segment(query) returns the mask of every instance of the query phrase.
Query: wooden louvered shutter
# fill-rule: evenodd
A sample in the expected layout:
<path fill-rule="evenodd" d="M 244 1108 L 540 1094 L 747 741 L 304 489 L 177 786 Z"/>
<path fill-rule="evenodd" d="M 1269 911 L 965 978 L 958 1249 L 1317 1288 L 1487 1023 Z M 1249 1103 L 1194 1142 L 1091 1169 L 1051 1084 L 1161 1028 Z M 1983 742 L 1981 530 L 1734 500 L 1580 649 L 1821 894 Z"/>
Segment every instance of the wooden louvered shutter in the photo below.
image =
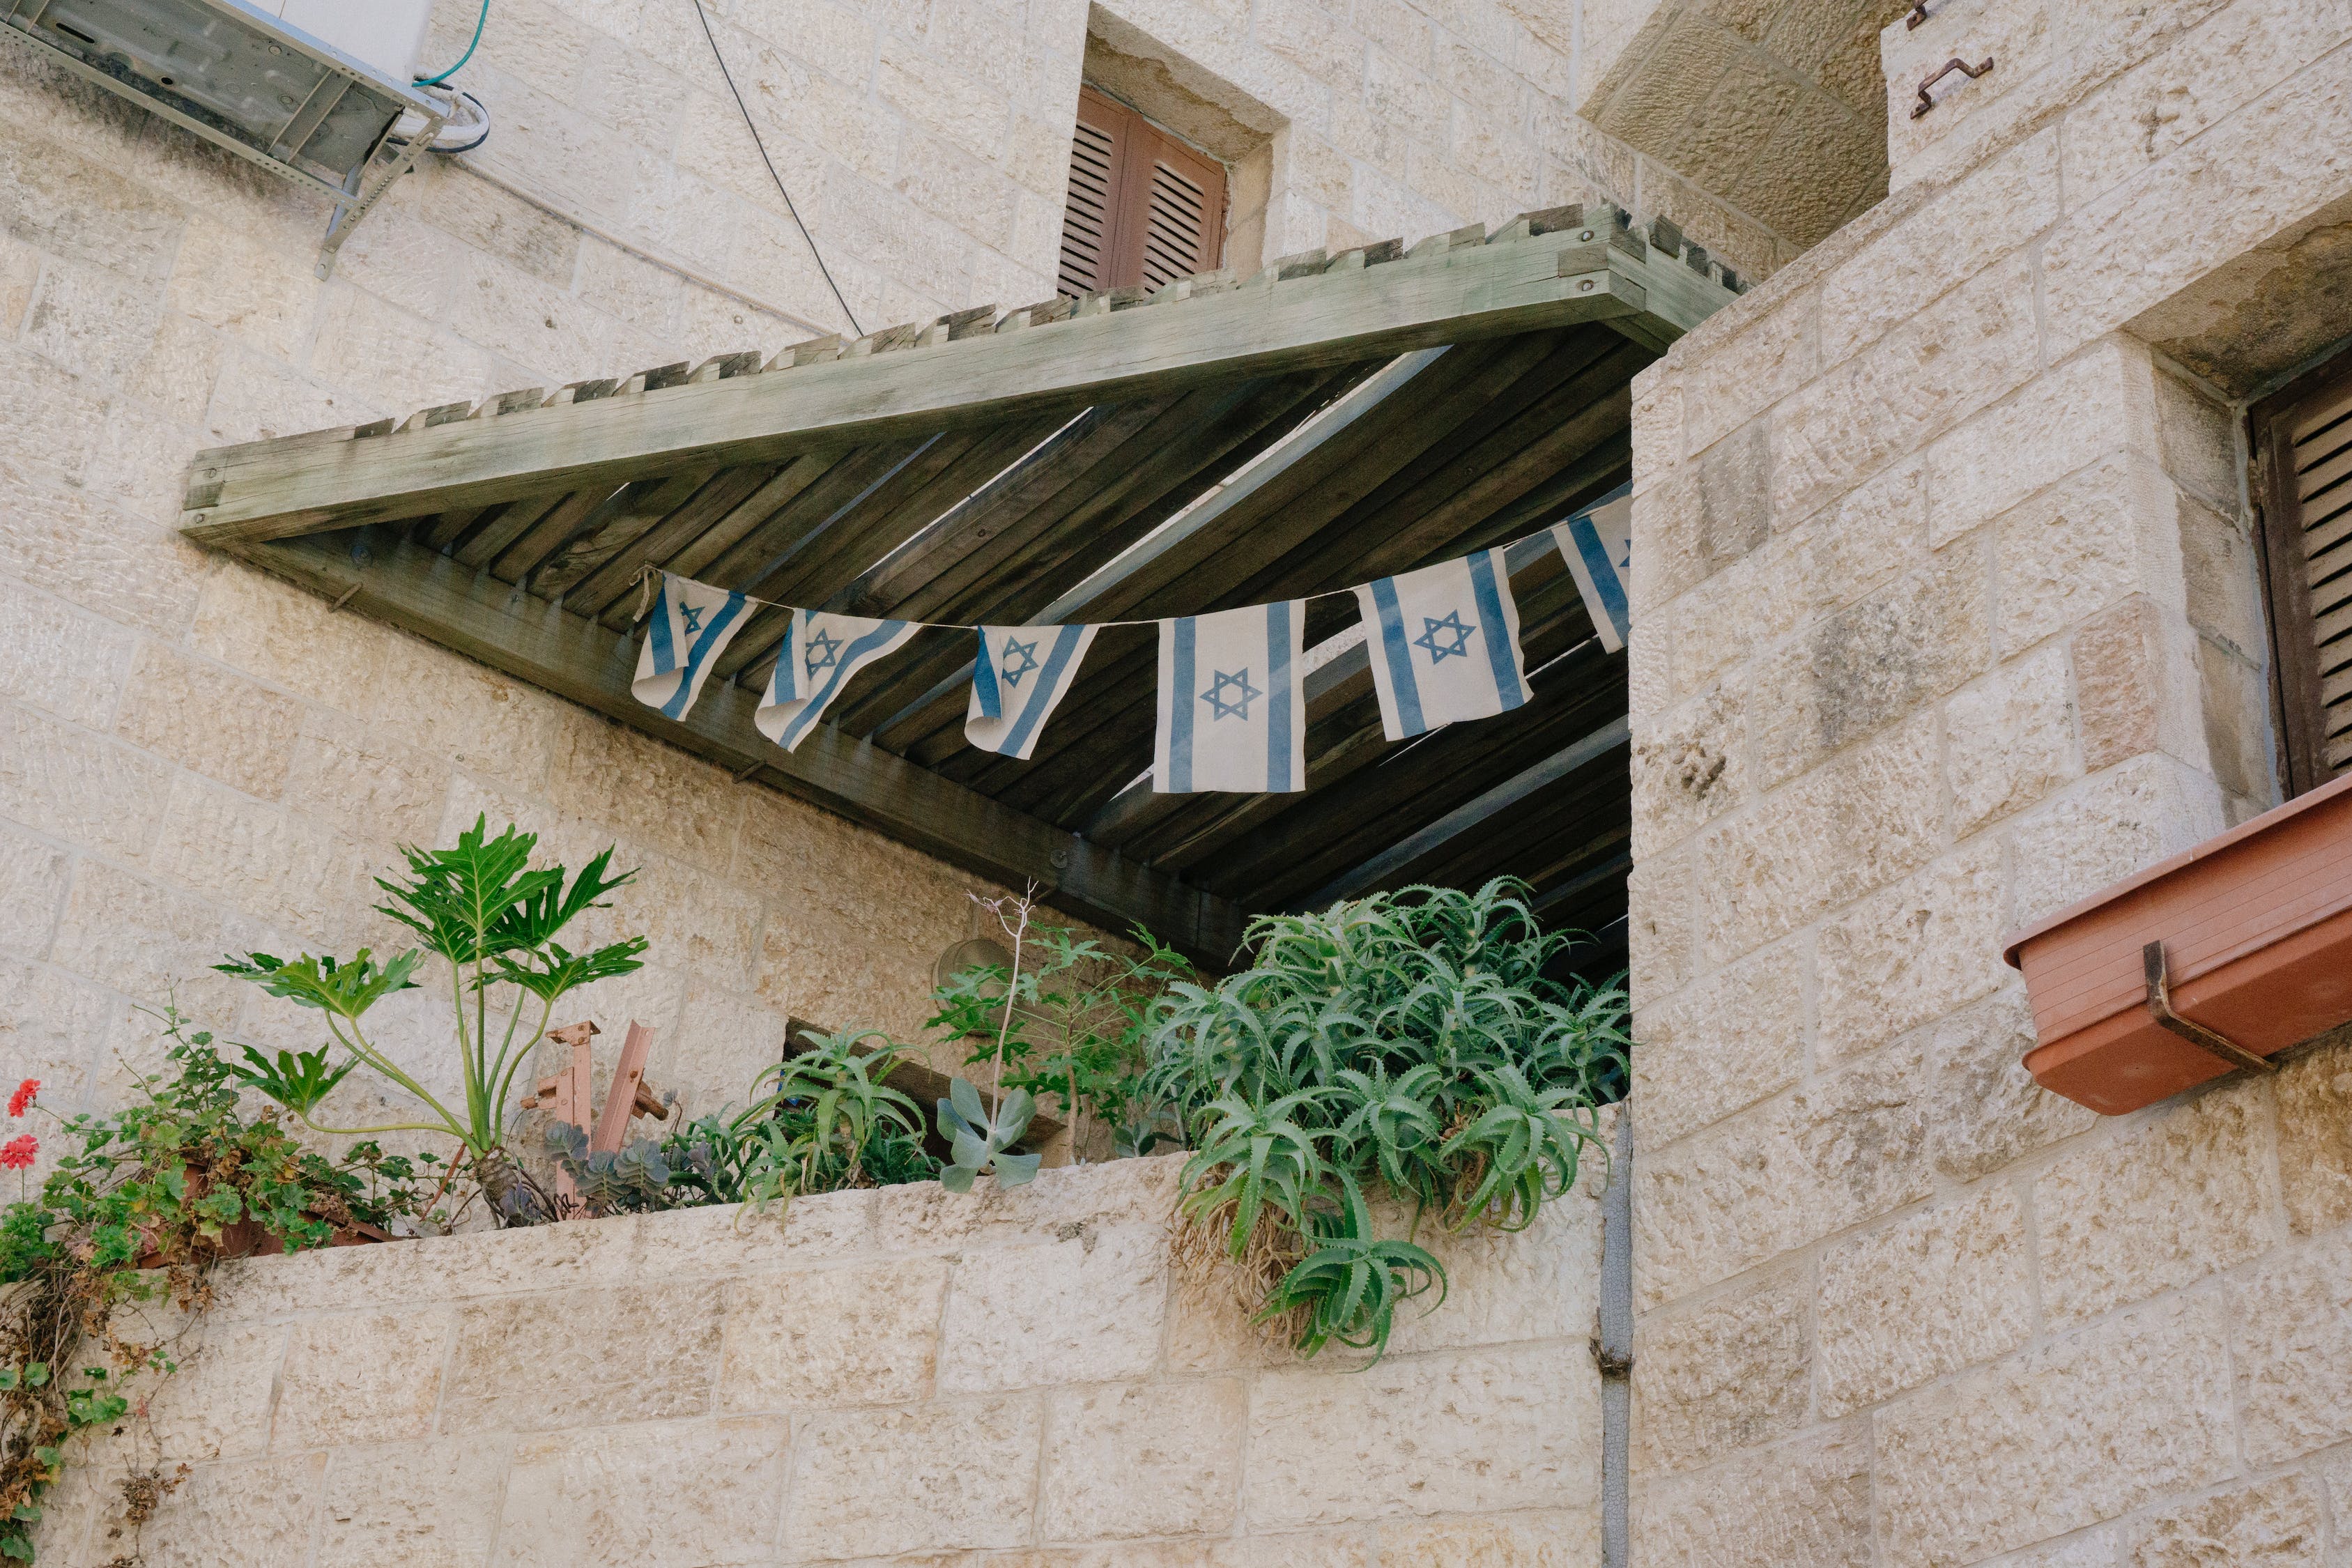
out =
<path fill-rule="evenodd" d="M 2274 686 L 2288 797 L 2314 789 L 2352 767 L 2352 353 L 2338 357 L 2253 408 L 2252 416 L 2262 507 L 2261 540 L 2273 644 Z"/>
<path fill-rule="evenodd" d="M 1059 276 L 1060 291 L 1075 295 L 1137 285 L 1157 289 L 1176 279 L 1217 267 L 1222 249 L 1225 195 L 1224 169 L 1131 110 L 1089 89 L 1082 89 L 1074 136 Z"/>

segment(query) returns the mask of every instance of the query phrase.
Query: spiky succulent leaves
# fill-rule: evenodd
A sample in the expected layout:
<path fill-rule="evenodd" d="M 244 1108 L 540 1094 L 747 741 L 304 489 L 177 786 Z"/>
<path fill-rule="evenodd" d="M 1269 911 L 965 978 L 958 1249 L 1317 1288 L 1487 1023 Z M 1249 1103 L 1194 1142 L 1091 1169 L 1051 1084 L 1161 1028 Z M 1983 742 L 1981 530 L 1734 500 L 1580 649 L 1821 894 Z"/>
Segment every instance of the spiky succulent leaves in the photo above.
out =
<path fill-rule="evenodd" d="M 303 1116 L 313 1110 L 358 1063 L 357 1056 L 348 1057 L 341 1066 L 331 1070 L 327 1065 L 331 1053 L 327 1048 L 298 1053 L 280 1048 L 274 1059 L 247 1044 L 237 1047 L 250 1066 L 243 1067 L 224 1060 L 222 1067 L 229 1076 Z"/>
<path fill-rule="evenodd" d="M 416 949 L 410 950 L 379 965 L 364 947 L 349 963 L 340 963 L 332 957 L 303 954 L 290 963 L 257 951 L 214 966 L 214 970 L 252 982 L 272 995 L 355 1021 L 386 995 L 415 986 L 412 975 L 423 954 Z"/>
<path fill-rule="evenodd" d="M 1237 1260 L 1244 1255 L 1264 1211 L 1270 1205 L 1293 1229 L 1305 1230 L 1311 1200 L 1330 1171 L 1300 1114 L 1326 1098 L 1324 1090 L 1302 1090 L 1262 1107 L 1237 1094 L 1222 1098 L 1208 1108 L 1213 1120 L 1183 1173 L 1183 1213 L 1194 1218 L 1213 1215 L 1230 1202 L 1234 1207 L 1226 1243 L 1227 1254 Z"/>
<path fill-rule="evenodd" d="M 1433 1310 L 1444 1299 L 1449 1282 L 1442 1264 L 1432 1253 L 1408 1241 L 1378 1238 L 1361 1188 L 1350 1178 L 1342 1177 L 1343 1203 L 1338 1214 L 1318 1219 L 1314 1248 L 1276 1283 L 1256 1318 L 1260 1322 L 1297 1310 L 1304 1316 L 1297 1348 L 1310 1357 L 1334 1341 L 1350 1349 L 1373 1351 L 1372 1364 L 1384 1353 L 1397 1307 L 1435 1288 L 1439 1298 L 1424 1310 Z"/>
<path fill-rule="evenodd" d="M 950 1191 L 967 1192 L 979 1173 L 993 1173 L 1002 1186 L 1016 1186 L 1034 1179 L 1042 1157 L 1009 1152 L 1034 1121 L 1035 1100 L 1026 1089 L 1013 1089 L 1003 1097 L 992 1119 L 977 1088 L 961 1078 L 950 1080 L 950 1098 L 937 1101 L 939 1132 L 950 1141 L 951 1159 L 940 1176 Z"/>
<path fill-rule="evenodd" d="M 568 992 L 592 983 L 629 973 L 642 967 L 642 954 L 649 946 L 646 938 L 635 937 L 577 954 L 551 941 L 543 949 L 498 954 L 479 984 L 509 983 L 550 1005 Z"/>
<path fill-rule="evenodd" d="M 1486 1109 L 1444 1144 L 1439 1158 L 1453 1160 L 1473 1181 L 1467 1193 L 1457 1193 L 1456 1230 L 1480 1219 L 1507 1231 L 1522 1229 L 1533 1222 L 1544 1200 L 1563 1194 L 1575 1181 L 1580 1144 L 1601 1142 L 1591 1111 L 1575 1102 L 1572 1090 L 1564 1086 L 1536 1091 L 1517 1068 L 1506 1066 L 1482 1070 L 1476 1075 Z"/>
<path fill-rule="evenodd" d="M 705 1138 L 739 1152 L 731 1159 L 742 1200 L 761 1205 L 799 1194 L 929 1177 L 932 1167 L 920 1147 L 921 1113 L 914 1100 L 882 1081 L 908 1050 L 878 1030 L 803 1035 L 811 1048 L 765 1071 L 754 1085 L 754 1103 L 730 1121 L 704 1129 Z"/>

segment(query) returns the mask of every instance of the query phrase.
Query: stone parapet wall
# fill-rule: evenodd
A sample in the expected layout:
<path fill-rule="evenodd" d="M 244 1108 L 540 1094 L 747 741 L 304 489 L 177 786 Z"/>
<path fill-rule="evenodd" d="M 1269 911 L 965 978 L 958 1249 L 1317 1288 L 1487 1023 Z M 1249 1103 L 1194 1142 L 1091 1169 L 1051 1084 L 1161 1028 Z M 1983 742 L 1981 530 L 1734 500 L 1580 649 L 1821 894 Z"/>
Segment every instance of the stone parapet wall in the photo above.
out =
<path fill-rule="evenodd" d="M 1387 1359 L 1370 1370 L 1342 1352 L 1307 1363 L 1262 1346 L 1233 1307 L 1199 1301 L 1171 1274 L 1167 1226 L 1181 1156 L 1048 1171 L 1028 1188 L 957 1197 L 930 1184 L 800 1199 L 783 1218 L 719 1207 L 226 1265 L 196 1353 L 154 1398 L 152 1428 L 165 1468 L 192 1468 L 140 1539 L 151 1568 L 307 1568 L 856 1563 L 1036 1568 L 1213 1563 L 1223 1568 L 1580 1568 L 1599 1563 L 1599 1382 L 1591 1354 L 1600 1226 L 1592 1185 L 1551 1206 L 1532 1232 L 1437 1245 L 1453 1273 L 1452 1299 L 1424 1320 L 1409 1309 Z M 99 1445 L 58 1495 L 40 1552 L 61 1568 L 97 1568 L 129 1547 L 113 1488 L 131 1439 Z"/>
<path fill-rule="evenodd" d="M 2352 105 L 2352 10 L 2181 2 L 2106 11 L 1955 0 L 1913 37 L 1887 30 L 1889 60 L 1996 51 L 2003 63 L 1917 123 L 1896 104 L 1896 194 L 1686 338 L 1636 384 L 1633 691 L 1636 1202 L 1635 1535 L 1638 1563 L 2071 1567 L 2338 1562 L 2352 1467 L 2352 1151 L 2342 1050 L 2112 1121 L 2038 1091 L 2019 1065 L 2033 1037 L 2021 984 L 2000 959 L 2003 936 L 2274 803 L 2262 625 L 2235 397 L 2344 329 L 2307 310 L 2291 344 L 2265 296 L 2310 258 L 2248 271 L 2352 199 L 2338 128 Z M 2018 38 L 2101 37 L 2072 52 L 1976 30 L 2024 17 Z"/>

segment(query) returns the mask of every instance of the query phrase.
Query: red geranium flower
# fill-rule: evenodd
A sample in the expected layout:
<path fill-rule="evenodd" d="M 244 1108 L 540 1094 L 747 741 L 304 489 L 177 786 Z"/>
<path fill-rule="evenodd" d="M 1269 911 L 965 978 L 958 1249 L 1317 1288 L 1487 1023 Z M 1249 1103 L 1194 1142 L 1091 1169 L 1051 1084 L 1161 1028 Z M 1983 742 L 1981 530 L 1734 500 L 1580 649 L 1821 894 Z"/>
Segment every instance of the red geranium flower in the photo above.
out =
<path fill-rule="evenodd" d="M 9 1117 L 19 1119 L 33 1103 L 40 1088 L 40 1079 L 28 1078 L 19 1084 L 10 1098 L 7 1109 Z"/>
<path fill-rule="evenodd" d="M 0 1147 L 0 1167 L 21 1170 L 28 1168 L 34 1163 L 38 1149 L 38 1142 L 34 1135 L 28 1133 L 20 1135 Z"/>

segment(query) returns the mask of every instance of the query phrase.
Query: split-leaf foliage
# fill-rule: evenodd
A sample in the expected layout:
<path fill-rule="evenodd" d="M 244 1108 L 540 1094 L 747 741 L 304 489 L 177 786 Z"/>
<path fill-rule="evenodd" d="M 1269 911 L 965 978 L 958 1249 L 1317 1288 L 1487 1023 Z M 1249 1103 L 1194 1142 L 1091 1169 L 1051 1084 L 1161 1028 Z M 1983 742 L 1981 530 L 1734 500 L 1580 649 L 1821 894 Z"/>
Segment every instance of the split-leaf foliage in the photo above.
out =
<path fill-rule="evenodd" d="M 1440 1259 L 1413 1239 L 1425 1221 L 1456 1233 L 1480 1226 L 1519 1231 L 1574 1184 L 1584 1154 L 1608 1155 L 1597 1126 L 1597 1107 L 1622 1097 L 1626 1071 L 1626 995 L 1620 985 L 1549 979 L 1544 973 L 1573 938 L 1539 930 L 1523 884 L 1501 879 L 1474 892 L 1422 887 L 1339 902 L 1316 914 L 1259 916 L 1249 926 L 1250 966 L 1213 985 L 1177 981 L 1154 1008 L 1145 1090 L 1178 1107 L 1193 1152 L 1182 1173 L 1184 1236 L 1196 1250 L 1221 1256 L 1258 1300 L 1257 1314 L 1310 1356 L 1331 1343 L 1382 1353 L 1402 1304 L 1433 1291 L 1441 1302 L 1448 1281 Z M 1385 1194 L 1411 1213 L 1404 1237 L 1377 1234 L 1374 1199 Z"/>

